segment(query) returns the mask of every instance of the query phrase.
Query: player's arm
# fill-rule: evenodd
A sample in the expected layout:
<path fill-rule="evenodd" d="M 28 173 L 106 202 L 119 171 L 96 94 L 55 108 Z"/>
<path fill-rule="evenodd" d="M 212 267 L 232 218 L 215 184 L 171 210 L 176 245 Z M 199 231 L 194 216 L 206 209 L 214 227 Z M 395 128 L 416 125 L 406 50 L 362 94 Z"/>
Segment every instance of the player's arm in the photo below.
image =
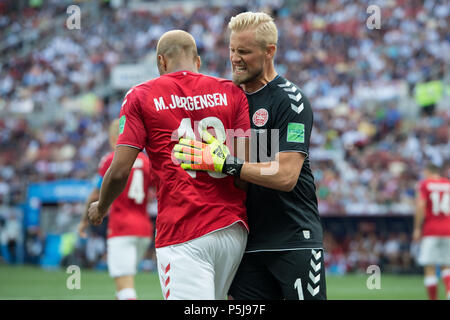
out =
<path fill-rule="evenodd" d="M 298 152 L 281 152 L 276 155 L 276 161 L 257 163 L 253 163 L 245 162 L 242 167 L 240 175 L 240 179 L 244 180 L 248 182 L 276 190 L 288 192 L 292 191 L 298 181 L 298 178 L 306 156 L 305 154 Z"/>
<path fill-rule="evenodd" d="M 416 196 L 415 203 L 416 204 L 415 209 L 414 220 L 413 239 L 414 241 L 418 241 L 420 239 L 421 235 L 422 226 L 424 218 L 426 205 L 426 202 L 421 192 L 419 187 L 416 192 Z"/>
<path fill-rule="evenodd" d="M 297 183 L 298 179 L 304 160 L 306 156 L 302 153 L 298 152 L 281 152 L 276 155 L 275 161 L 260 163 L 254 163 L 246 162 L 231 155 L 228 148 L 223 144 L 219 142 L 210 134 L 206 131 L 203 131 L 202 136 L 206 143 L 188 139 L 180 139 L 179 144 L 175 145 L 174 149 L 176 158 L 182 161 L 181 168 L 189 170 L 203 170 L 220 172 L 237 177 L 248 182 L 274 189 L 282 191 L 291 191 Z"/>
<path fill-rule="evenodd" d="M 241 145 L 237 147 L 245 150 L 245 155 L 240 174 L 236 177 L 236 181 L 248 188 L 248 182 L 269 188 L 288 192 L 292 190 L 298 182 L 298 178 L 306 156 L 304 153 L 296 152 L 280 152 L 276 154 L 275 161 L 257 163 L 249 162 L 249 155 L 250 151 L 249 144 L 249 139 L 241 139 Z"/>
<path fill-rule="evenodd" d="M 100 190 L 98 202 L 92 203 L 89 209 L 89 218 L 92 224 L 96 225 L 100 224 L 107 213 L 108 209 L 114 200 L 121 194 L 125 187 L 130 173 L 134 163 L 140 151 L 140 149 L 128 146 L 119 145 L 116 148 L 111 165 L 105 174 Z"/>
<path fill-rule="evenodd" d="M 119 136 L 117 141 L 113 159 L 111 164 L 106 172 L 100 189 L 99 200 L 91 204 L 88 215 L 91 223 L 97 225 L 101 223 L 109 208 L 112 203 L 120 194 L 126 186 L 128 178 L 134 163 L 139 153 L 143 149 L 147 137 L 144 124 L 140 100 L 137 95 L 137 89 L 135 87 L 128 91 L 124 99 L 119 117 Z"/>
<path fill-rule="evenodd" d="M 88 211 L 91 204 L 99 199 L 99 189 L 96 187 L 94 187 L 89 196 L 87 200 L 85 205 L 85 209 L 83 212 L 81 220 L 78 226 L 78 231 L 81 237 L 85 238 L 87 236 L 86 231 L 86 229 L 89 223 L 88 216 Z"/>

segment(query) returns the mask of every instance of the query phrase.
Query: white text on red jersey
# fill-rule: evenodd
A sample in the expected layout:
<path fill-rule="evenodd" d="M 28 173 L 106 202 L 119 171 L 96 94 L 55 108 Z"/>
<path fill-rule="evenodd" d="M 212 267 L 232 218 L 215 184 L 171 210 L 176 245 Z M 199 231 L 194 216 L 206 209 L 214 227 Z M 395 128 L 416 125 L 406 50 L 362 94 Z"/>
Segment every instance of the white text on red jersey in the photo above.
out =
<path fill-rule="evenodd" d="M 167 103 L 162 96 L 158 98 L 154 98 L 154 104 L 157 111 L 173 109 L 179 108 L 183 108 L 190 111 L 197 110 L 219 106 L 228 106 L 226 93 L 214 93 L 212 94 L 208 94 L 192 96 L 185 96 L 171 95 L 171 100 Z"/>

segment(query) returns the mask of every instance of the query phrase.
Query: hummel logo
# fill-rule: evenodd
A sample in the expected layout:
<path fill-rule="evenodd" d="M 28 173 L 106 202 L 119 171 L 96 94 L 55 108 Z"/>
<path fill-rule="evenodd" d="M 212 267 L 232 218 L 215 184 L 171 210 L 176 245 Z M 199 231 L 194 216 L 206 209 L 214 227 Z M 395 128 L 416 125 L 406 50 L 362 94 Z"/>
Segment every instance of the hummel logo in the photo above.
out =
<path fill-rule="evenodd" d="M 285 84 L 279 84 L 278 86 L 282 88 L 283 88 L 284 91 L 289 92 L 294 92 L 298 89 L 290 82 L 288 81 L 287 80 Z"/>
<path fill-rule="evenodd" d="M 314 284 L 316 284 L 320 279 L 320 274 L 319 274 L 316 276 L 315 277 L 311 271 L 309 273 L 309 277 Z"/>
<path fill-rule="evenodd" d="M 286 92 L 291 93 L 293 94 L 288 94 L 289 98 L 294 102 L 298 103 L 302 98 L 302 95 L 300 91 L 296 95 L 297 89 L 298 88 L 289 81 L 287 81 L 283 84 L 279 84 L 278 86 L 282 88 Z M 304 106 L 302 102 L 299 106 L 295 105 L 297 104 L 291 103 L 291 106 L 292 110 L 299 114 L 304 108 Z"/>
<path fill-rule="evenodd" d="M 302 96 L 300 92 L 296 95 L 297 96 L 290 94 L 288 94 L 288 95 L 291 100 L 295 100 L 297 103 L 302 97 Z"/>
<path fill-rule="evenodd" d="M 285 84 L 280 84 L 277 86 L 284 88 L 284 87 L 288 87 L 291 86 L 291 82 L 287 81 L 286 80 Z"/>
<path fill-rule="evenodd" d="M 315 250 L 312 250 L 312 253 L 315 259 L 315 260 L 319 260 L 321 257 L 321 251 L 316 252 Z"/>
<path fill-rule="evenodd" d="M 307 289 L 310 293 L 313 297 L 314 296 L 319 292 L 320 286 L 317 286 L 317 287 L 313 289 L 309 283 L 308 284 Z"/>
<path fill-rule="evenodd" d="M 304 108 L 304 107 L 303 103 L 298 106 L 294 105 L 296 104 L 291 103 L 291 109 L 294 111 L 299 114 Z"/>
<path fill-rule="evenodd" d="M 321 277 L 320 273 L 315 276 L 314 273 L 317 273 L 321 268 L 321 262 L 319 262 L 322 256 L 322 252 L 321 250 L 315 251 L 317 250 L 311 250 L 312 258 L 310 261 L 310 263 L 312 270 L 309 271 L 309 280 L 312 282 L 307 284 L 307 289 L 312 296 L 314 296 L 318 294 L 320 290 L 320 285 L 319 280 L 320 282 Z M 317 265 L 314 261 L 314 260 L 318 262 Z M 315 289 L 313 286 L 315 286 L 316 285 Z"/>
<path fill-rule="evenodd" d="M 316 265 L 313 261 L 312 259 L 310 263 L 312 268 L 316 273 L 321 267 L 321 263 L 320 262 Z"/>
<path fill-rule="evenodd" d="M 168 273 L 170 270 L 170 262 L 165 268 L 163 264 L 161 264 L 161 268 L 164 272 L 164 273 L 167 277 L 166 279 L 162 273 L 161 272 L 161 276 L 162 284 L 164 284 L 164 287 L 162 288 L 165 299 L 167 300 L 170 295 L 170 289 L 168 285 L 169 285 L 170 281 L 170 276 Z"/>
<path fill-rule="evenodd" d="M 289 92 L 296 92 L 297 91 L 296 87 L 293 86 L 293 87 L 283 89 L 284 91 Z"/>

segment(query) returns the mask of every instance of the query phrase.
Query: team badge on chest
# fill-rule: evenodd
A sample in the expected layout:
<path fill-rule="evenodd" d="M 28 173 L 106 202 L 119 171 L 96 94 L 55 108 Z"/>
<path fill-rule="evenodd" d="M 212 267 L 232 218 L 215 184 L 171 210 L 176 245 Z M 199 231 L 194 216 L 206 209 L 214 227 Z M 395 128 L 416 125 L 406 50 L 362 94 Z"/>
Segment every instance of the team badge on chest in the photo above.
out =
<path fill-rule="evenodd" d="M 268 112 L 266 109 L 262 108 L 259 108 L 253 115 L 252 120 L 254 125 L 258 127 L 262 127 L 263 126 L 267 123 L 269 116 Z"/>

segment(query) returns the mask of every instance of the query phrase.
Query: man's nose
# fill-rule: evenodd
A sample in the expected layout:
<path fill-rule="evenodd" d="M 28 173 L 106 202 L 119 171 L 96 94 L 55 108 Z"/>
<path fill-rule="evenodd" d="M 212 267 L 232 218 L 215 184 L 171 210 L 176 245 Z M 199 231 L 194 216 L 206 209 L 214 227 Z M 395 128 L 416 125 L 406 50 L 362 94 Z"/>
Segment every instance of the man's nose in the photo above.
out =
<path fill-rule="evenodd" d="M 241 57 L 236 53 L 231 52 L 230 55 L 230 59 L 232 63 L 237 63 L 241 61 Z"/>

